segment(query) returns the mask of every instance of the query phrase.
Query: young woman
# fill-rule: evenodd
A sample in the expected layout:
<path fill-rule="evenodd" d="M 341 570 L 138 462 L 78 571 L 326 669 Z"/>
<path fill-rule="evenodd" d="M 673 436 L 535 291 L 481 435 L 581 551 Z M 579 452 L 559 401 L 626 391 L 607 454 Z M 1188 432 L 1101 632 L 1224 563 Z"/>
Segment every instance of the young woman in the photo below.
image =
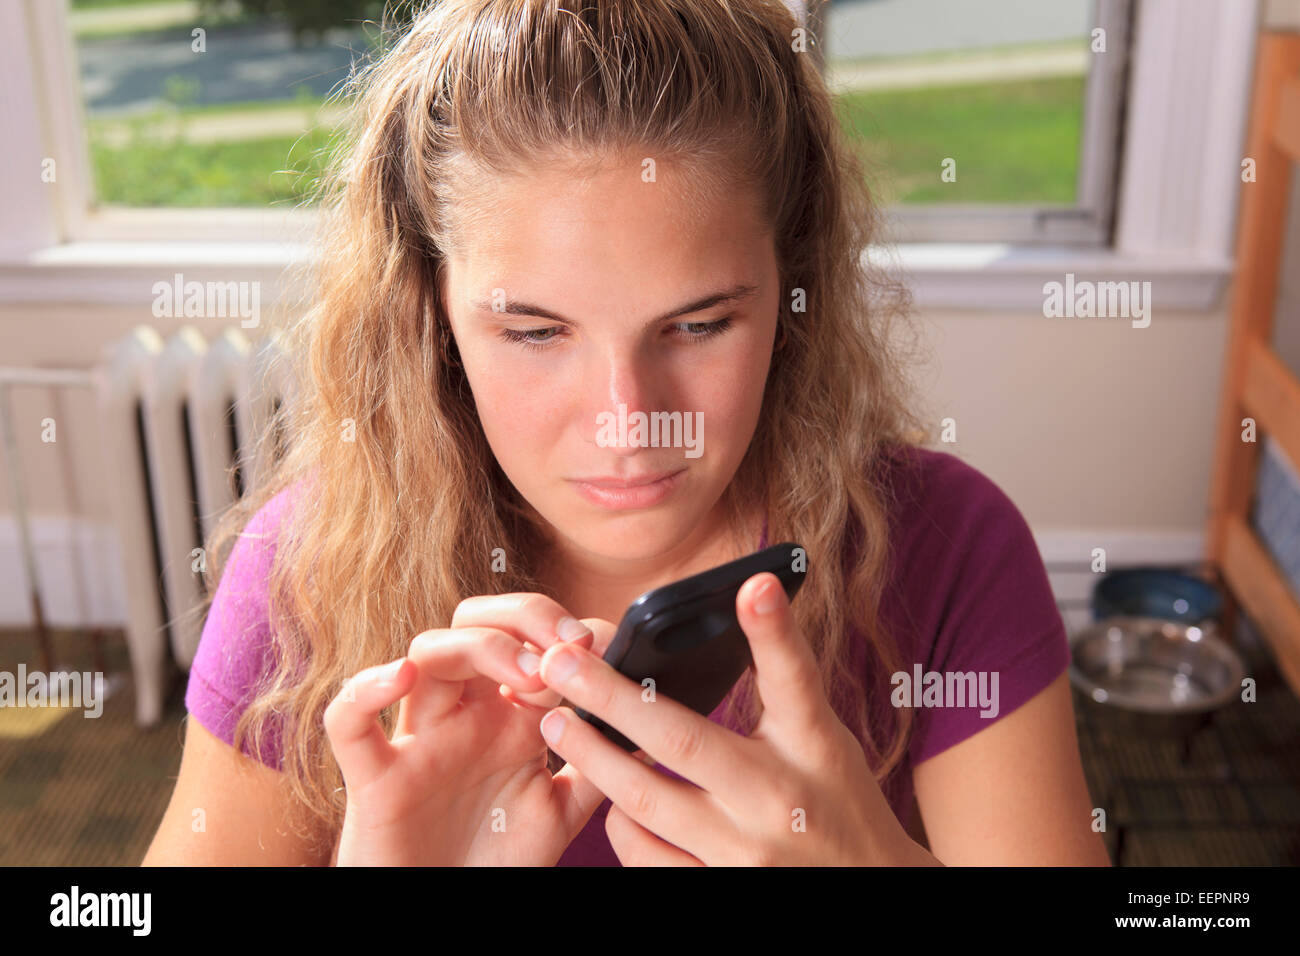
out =
<path fill-rule="evenodd" d="M 382 59 L 352 80 L 360 96 L 353 138 L 321 197 L 328 216 L 315 306 L 292 330 L 301 391 L 282 416 L 288 446 L 275 471 L 226 515 L 208 553 L 243 529 L 224 563 L 189 680 L 185 751 L 175 793 L 145 863 L 892 864 L 1107 864 L 1078 756 L 1068 685 L 1066 636 L 1031 534 L 1016 507 L 990 480 L 952 455 L 919 447 L 925 430 L 908 391 L 904 289 L 864 260 L 880 215 L 795 18 L 780 0 L 443 0 L 426 9 Z M 770 574 L 748 580 L 736 603 L 755 664 L 709 719 L 661 697 L 647 707 L 640 688 L 599 659 L 625 607 L 642 592 L 786 539 L 808 549 L 808 578 L 793 608 Z M 699 425 L 692 442 L 611 439 L 604 417 L 659 412 Z M 958 702 L 907 683 L 931 673 L 993 690 L 992 700 Z M 573 706 L 597 713 L 642 748 L 630 756 L 574 717 Z"/>

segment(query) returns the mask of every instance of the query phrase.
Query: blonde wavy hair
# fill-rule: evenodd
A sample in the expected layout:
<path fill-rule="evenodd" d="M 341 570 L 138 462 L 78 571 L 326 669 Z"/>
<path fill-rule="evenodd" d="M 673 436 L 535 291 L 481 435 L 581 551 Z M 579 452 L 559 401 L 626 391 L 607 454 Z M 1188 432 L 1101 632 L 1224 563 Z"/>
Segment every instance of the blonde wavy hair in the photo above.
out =
<path fill-rule="evenodd" d="M 543 542 L 536 514 L 505 478 L 483 434 L 438 291 L 445 259 L 468 232 L 493 227 L 474 211 L 496 175 L 524 172 L 547 157 L 659 156 L 679 162 L 702 199 L 756 189 L 775 235 L 782 290 L 778 337 L 756 434 L 723 499 L 736 529 L 755 506 L 766 510 L 769 542 L 796 541 L 807 549 L 811 573 L 793 610 L 819 661 L 824 689 L 882 781 L 904 760 L 911 711 L 894 709 L 894 726 L 868 726 L 868 679 L 850 655 L 854 627 L 886 675 L 902 668 L 900 650 L 878 617 L 888 571 L 891 489 L 878 466 L 895 448 L 920 442 L 926 427 L 913 410 L 898 325 L 911 306 L 906 286 L 864 257 L 881 224 L 861 156 L 843 134 L 810 45 L 799 50 L 799 22 L 782 0 L 442 0 L 417 9 L 372 62 L 354 71 L 335 96 L 354 98 L 354 113 L 318 192 L 323 219 L 310 309 L 285 331 L 299 395 L 276 414 L 260 440 L 287 439 L 274 469 L 224 514 L 209 541 L 208 595 L 213 595 L 230 542 L 270 497 L 301 481 L 313 485 L 281 525 L 270 583 L 270 619 L 275 661 L 236 726 L 235 745 L 259 753 L 272 730 L 280 737 L 281 768 L 302 812 L 302 829 L 332 847 L 346 807 L 343 782 L 322 727 L 322 711 L 350 675 L 401 656 L 418 632 L 448 625 L 460 600 L 479 594 L 542 591 L 532 560 Z M 750 669 L 726 704 L 739 727 L 752 728 L 760 710 Z M 504 574 L 491 569 L 491 554 L 500 546 L 508 556 Z M 807 310 L 793 311 L 793 290 L 804 290 Z M 381 717 L 391 734 L 396 706 Z"/>

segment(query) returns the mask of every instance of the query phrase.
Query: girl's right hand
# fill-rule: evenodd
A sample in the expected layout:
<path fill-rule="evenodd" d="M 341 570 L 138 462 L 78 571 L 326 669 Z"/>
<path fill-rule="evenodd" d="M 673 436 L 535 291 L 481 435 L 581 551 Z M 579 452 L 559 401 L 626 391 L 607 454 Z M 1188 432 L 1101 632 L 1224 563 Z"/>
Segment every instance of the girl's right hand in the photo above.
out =
<path fill-rule="evenodd" d="M 406 658 L 362 671 L 349 681 L 324 711 L 325 730 L 346 784 L 347 805 L 337 853 L 338 865 L 554 865 L 605 797 L 570 764 L 552 776 L 547 767 L 547 748 L 538 728 L 541 717 L 562 699 L 536 673 L 539 655 L 524 647 L 525 642 L 542 651 L 561 641 L 558 629 L 569 613 L 542 594 L 506 594 L 472 597 L 459 605 L 449 628 L 423 632 L 412 641 Z M 574 641 L 600 655 L 613 637 L 614 624 L 593 618 L 580 622 L 589 629 Z M 378 721 L 379 712 L 400 699 L 400 709 L 391 742 Z"/>

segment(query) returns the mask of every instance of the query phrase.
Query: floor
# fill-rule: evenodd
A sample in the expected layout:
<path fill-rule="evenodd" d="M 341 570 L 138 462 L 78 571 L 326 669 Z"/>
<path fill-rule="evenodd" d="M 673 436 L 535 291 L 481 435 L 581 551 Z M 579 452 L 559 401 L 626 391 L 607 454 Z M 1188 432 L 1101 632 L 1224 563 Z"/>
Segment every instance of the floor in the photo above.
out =
<path fill-rule="evenodd" d="M 1300 702 L 1268 667 L 1256 667 L 1259 702 L 1226 710 L 1184 746 L 1177 741 L 1149 740 L 1107 728 L 1076 696 L 1075 711 L 1085 769 L 1094 803 L 1106 810 L 1106 838 L 1114 861 L 1123 866 L 1208 865 L 1295 865 L 1300 863 Z M 101 717 L 91 720 L 74 710 L 61 716 L 46 709 L 0 709 L 0 865 L 136 865 L 143 858 L 171 794 L 183 742 L 183 683 L 177 680 L 160 726 L 143 731 L 135 727 L 129 680 L 106 700 Z M 55 660 L 66 669 L 94 670 L 88 641 L 83 632 L 54 633 Z M 31 634 L 0 633 L 0 670 L 15 673 L 20 660 L 30 667 L 37 658 Z M 107 673 L 125 675 L 128 661 L 120 634 L 109 634 L 102 643 Z"/>
<path fill-rule="evenodd" d="M 1226 707 L 1186 740 L 1150 740 L 1108 725 L 1076 693 L 1075 712 L 1082 756 L 1094 805 L 1106 810 L 1106 838 L 1113 862 L 1122 866 L 1231 866 L 1300 864 L 1300 702 L 1274 674 L 1256 671 L 1258 701 Z"/>
<path fill-rule="evenodd" d="M 33 736 L 15 738 L 11 733 L 31 733 L 31 715 L 58 716 L 54 709 L 0 709 L 0 865 L 69 865 L 92 866 L 137 865 L 144 855 L 169 800 L 180 761 L 184 720 L 183 687 L 178 681 L 164 719 L 158 727 L 142 731 L 134 725 L 134 700 L 128 680 L 109 696 L 99 717 L 87 718 L 81 710 L 70 710 Z M 84 632 L 56 632 L 53 636 L 55 666 L 82 671 L 95 669 Z M 35 668 L 38 657 L 30 634 L 0 634 L 0 671 L 16 672 L 18 661 Z M 123 639 L 111 633 L 102 642 L 107 674 L 127 674 L 129 664 Z"/>

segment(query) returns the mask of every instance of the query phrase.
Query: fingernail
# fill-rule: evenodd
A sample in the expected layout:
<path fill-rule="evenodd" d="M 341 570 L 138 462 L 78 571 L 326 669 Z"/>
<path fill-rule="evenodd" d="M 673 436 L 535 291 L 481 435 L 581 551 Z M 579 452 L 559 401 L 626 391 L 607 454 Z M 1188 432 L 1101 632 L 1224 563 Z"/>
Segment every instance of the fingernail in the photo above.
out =
<path fill-rule="evenodd" d="M 566 721 L 565 717 L 559 710 L 554 710 L 547 713 L 542 720 L 540 727 L 544 738 L 551 744 L 557 744 L 563 732 Z"/>
<path fill-rule="evenodd" d="M 565 652 L 553 656 L 553 662 L 549 669 L 549 679 L 554 682 L 562 682 L 567 680 L 575 674 L 578 668 L 578 661 L 576 655 L 572 652 Z"/>
<path fill-rule="evenodd" d="M 557 625 L 557 633 L 562 641 L 571 642 L 591 634 L 591 630 L 573 617 L 563 617 Z"/>
<path fill-rule="evenodd" d="M 378 673 L 378 684 L 390 684 L 394 682 L 406 659 L 404 658 L 384 666 Z"/>
<path fill-rule="evenodd" d="M 540 657 L 530 651 L 524 650 L 517 655 L 517 664 L 520 670 L 526 675 L 532 675 L 536 673 L 540 665 Z"/>
<path fill-rule="evenodd" d="M 761 614 L 767 614 L 775 612 L 780 607 L 780 597 L 778 592 L 782 590 L 779 584 L 769 582 L 756 598 L 754 606 L 756 611 Z"/>

